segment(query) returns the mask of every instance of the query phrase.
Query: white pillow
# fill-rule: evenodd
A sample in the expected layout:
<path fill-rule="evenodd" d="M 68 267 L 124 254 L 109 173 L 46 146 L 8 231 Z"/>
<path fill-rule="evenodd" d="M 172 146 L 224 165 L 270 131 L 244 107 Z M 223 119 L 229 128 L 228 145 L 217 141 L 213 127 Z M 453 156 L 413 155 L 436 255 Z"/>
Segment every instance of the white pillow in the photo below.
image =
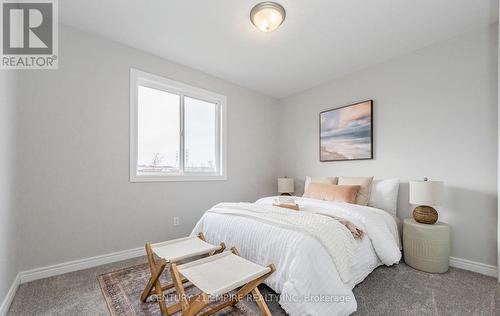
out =
<path fill-rule="evenodd" d="M 395 216 L 397 216 L 397 206 L 399 186 L 399 179 L 395 178 L 393 179 L 387 179 L 373 180 L 372 184 L 371 193 L 369 200 L 367 205 L 373 207 L 385 210 L 386 211 Z"/>

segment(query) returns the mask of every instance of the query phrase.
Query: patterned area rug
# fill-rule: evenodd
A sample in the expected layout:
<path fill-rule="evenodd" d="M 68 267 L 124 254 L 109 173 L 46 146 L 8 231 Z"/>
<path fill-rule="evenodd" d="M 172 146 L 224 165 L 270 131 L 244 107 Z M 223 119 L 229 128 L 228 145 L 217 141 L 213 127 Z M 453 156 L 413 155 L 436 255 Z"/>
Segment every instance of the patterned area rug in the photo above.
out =
<path fill-rule="evenodd" d="M 115 316 L 122 315 L 132 316 L 147 315 L 161 315 L 159 305 L 153 300 L 155 296 L 148 298 L 148 302 L 144 303 L 139 299 L 149 279 L 150 275 L 148 264 L 141 264 L 101 275 L 97 277 L 111 315 Z M 230 316 L 243 315 L 254 316 L 258 315 L 243 303 L 241 302 L 233 307 L 226 308 L 217 313 L 218 316 Z M 167 300 L 167 306 L 176 303 L 175 290 L 172 289 L 165 292 Z M 190 283 L 186 283 L 185 290 L 187 295 L 197 295 L 200 291 Z M 163 273 L 161 280 L 161 284 L 166 284 L 171 280 L 167 276 L 168 273 Z M 174 315 L 180 315 L 180 312 Z"/>

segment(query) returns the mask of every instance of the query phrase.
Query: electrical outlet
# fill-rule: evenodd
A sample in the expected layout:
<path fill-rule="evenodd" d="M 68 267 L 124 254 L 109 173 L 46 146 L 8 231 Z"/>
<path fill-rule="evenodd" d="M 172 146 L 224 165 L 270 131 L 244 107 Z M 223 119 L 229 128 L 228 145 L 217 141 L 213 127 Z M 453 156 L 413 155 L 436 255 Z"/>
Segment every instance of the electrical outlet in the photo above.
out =
<path fill-rule="evenodd" d="M 173 225 L 175 226 L 179 226 L 180 224 L 180 218 L 178 216 L 174 216 L 176 217 L 173 217 Z"/>

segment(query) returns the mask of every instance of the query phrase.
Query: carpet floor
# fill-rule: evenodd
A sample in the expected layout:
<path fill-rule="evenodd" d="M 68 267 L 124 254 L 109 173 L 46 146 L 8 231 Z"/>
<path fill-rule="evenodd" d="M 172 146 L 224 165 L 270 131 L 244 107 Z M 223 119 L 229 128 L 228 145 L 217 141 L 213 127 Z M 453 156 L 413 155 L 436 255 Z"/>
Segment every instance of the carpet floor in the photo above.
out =
<path fill-rule="evenodd" d="M 354 315 L 500 315 L 500 287 L 496 279 L 468 271 L 452 268 L 445 274 L 429 274 L 415 270 L 402 263 L 393 267 L 379 267 L 353 290 L 358 302 L 358 310 Z M 25 315 L 110 315 L 97 279 L 98 275 L 146 262 L 145 256 L 106 265 L 22 284 L 17 292 L 7 315 L 10 316 Z M 287 315 L 274 300 L 268 303 L 273 315 Z M 265 285 L 261 289 L 263 295 L 272 293 Z M 254 303 L 247 306 L 258 312 Z"/>

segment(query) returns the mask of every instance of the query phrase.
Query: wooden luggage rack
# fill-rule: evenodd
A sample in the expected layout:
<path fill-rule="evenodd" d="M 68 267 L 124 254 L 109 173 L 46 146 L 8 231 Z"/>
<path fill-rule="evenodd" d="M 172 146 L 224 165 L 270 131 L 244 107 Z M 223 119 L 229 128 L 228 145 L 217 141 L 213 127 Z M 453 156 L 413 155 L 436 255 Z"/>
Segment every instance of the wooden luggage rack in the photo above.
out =
<path fill-rule="evenodd" d="M 219 254 L 223 252 L 226 245 L 222 242 L 218 245 L 213 245 L 206 242 L 203 233 L 199 233 L 199 235 L 188 237 L 152 244 L 150 242 L 146 243 L 145 247 L 148 261 L 151 273 L 151 276 L 141 296 L 141 301 L 145 303 L 149 296 L 154 294 L 159 305 L 162 315 L 166 316 L 174 314 L 182 309 L 182 302 L 169 306 L 167 306 L 164 291 L 176 287 L 178 291 L 179 284 L 170 283 L 162 285 L 160 281 L 160 277 L 166 268 L 177 262 L 191 258 L 206 255 L 211 256 Z M 187 282 L 187 278 L 180 279 L 180 286 L 183 291 L 183 283 Z M 159 257 L 159 260 L 155 260 L 155 255 Z M 175 278 L 172 275 L 172 280 Z"/>

